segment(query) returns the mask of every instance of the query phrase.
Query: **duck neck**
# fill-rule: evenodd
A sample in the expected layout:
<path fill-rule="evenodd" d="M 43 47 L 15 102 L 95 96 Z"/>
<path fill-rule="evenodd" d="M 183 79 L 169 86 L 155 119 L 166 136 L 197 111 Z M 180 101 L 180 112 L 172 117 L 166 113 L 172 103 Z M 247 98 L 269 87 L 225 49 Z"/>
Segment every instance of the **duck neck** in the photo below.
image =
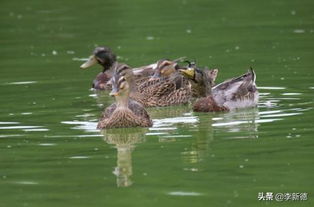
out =
<path fill-rule="evenodd" d="M 212 95 L 211 86 L 205 85 L 205 95 L 207 96 L 211 96 Z"/>
<path fill-rule="evenodd" d="M 123 96 L 116 96 L 115 99 L 116 97 L 117 108 L 128 108 L 129 97 L 129 93 L 125 94 L 121 95 Z"/>
<path fill-rule="evenodd" d="M 129 90 L 129 94 L 132 95 L 137 94 L 139 93 L 136 86 L 135 79 L 134 75 L 133 74 L 131 75 L 127 78 L 127 82 L 128 82 L 130 88 Z"/>
<path fill-rule="evenodd" d="M 105 72 L 111 69 L 114 63 L 110 62 L 105 62 L 101 64 L 103 68 L 103 72 Z"/>
<path fill-rule="evenodd" d="M 211 96 L 212 94 L 212 89 L 211 82 L 207 81 L 204 81 L 205 93 L 206 96 Z"/>

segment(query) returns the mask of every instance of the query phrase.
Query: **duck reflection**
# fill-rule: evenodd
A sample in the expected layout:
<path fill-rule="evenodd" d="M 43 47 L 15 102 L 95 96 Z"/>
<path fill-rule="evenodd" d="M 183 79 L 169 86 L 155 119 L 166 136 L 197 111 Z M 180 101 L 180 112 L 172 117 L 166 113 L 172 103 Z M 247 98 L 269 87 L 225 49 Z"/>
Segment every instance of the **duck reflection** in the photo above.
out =
<path fill-rule="evenodd" d="M 228 113 L 220 113 L 218 114 L 213 117 L 214 123 L 211 125 L 216 129 L 214 130 L 219 130 L 227 132 L 229 132 L 228 136 L 225 137 L 229 139 L 252 138 L 258 138 L 258 127 L 259 125 L 257 120 L 259 120 L 259 112 L 258 108 L 249 108 L 251 109 L 247 109 L 232 111 Z"/>
<path fill-rule="evenodd" d="M 183 105 L 175 106 L 162 107 L 158 107 L 150 108 L 147 109 L 150 115 L 154 120 L 157 119 L 171 118 L 180 117 L 186 113 L 190 112 L 190 106 L 187 104 Z"/>
<path fill-rule="evenodd" d="M 254 138 L 258 138 L 258 126 L 259 112 L 257 108 L 253 108 L 249 109 L 232 111 L 228 113 L 193 113 L 193 115 L 196 115 L 198 119 L 198 123 L 192 128 L 190 128 L 191 137 L 193 137 L 193 141 L 190 147 L 186 149 L 181 153 L 183 159 L 185 163 L 194 164 L 201 163 L 209 156 L 213 156 L 215 155 L 210 153 L 210 143 L 213 142 L 216 133 L 223 133 L 223 137 L 227 139 Z M 184 170 L 198 171 L 200 166 L 196 167 L 197 166 L 191 167 L 192 168 L 187 168 Z"/>
<path fill-rule="evenodd" d="M 183 152 L 182 151 L 182 156 L 183 160 L 187 163 L 193 164 L 200 163 L 208 156 L 210 149 L 210 144 L 214 139 L 214 134 L 212 126 L 212 114 L 200 114 L 200 116 L 198 116 L 198 123 L 192 128 L 190 130 L 192 133 L 193 141 L 190 148 L 189 148 Z M 194 171 L 198 171 L 198 168 L 192 168 L 189 170 Z M 185 169 L 188 170 L 188 168 Z"/>
<path fill-rule="evenodd" d="M 132 166 L 132 152 L 135 148 L 135 145 L 141 143 L 145 141 L 145 134 L 148 130 L 145 128 L 121 128 L 117 129 L 108 129 L 100 131 L 104 135 L 103 140 L 109 144 L 116 146 L 117 152 L 117 165 L 112 173 L 116 176 L 116 182 L 118 187 L 127 187 L 132 185 L 132 181 L 131 177 L 133 173 Z"/>
<path fill-rule="evenodd" d="M 174 106 L 159 108 L 149 109 L 150 114 L 153 119 L 154 124 L 150 129 L 149 135 L 158 135 L 159 142 L 174 142 L 178 139 L 185 138 L 193 136 L 185 133 L 190 130 L 189 129 L 195 125 L 198 121 L 195 117 L 191 115 L 190 109 L 188 105 L 182 105 L 178 106 Z"/>

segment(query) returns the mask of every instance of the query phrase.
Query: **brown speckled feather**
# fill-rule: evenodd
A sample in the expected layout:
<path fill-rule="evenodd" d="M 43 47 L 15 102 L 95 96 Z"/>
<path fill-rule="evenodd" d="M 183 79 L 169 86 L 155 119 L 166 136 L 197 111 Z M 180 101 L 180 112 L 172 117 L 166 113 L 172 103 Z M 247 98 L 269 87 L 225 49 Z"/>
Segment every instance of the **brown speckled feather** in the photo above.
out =
<path fill-rule="evenodd" d="M 152 122 L 147 112 L 143 107 L 142 105 L 133 100 L 129 100 L 128 107 L 129 108 L 122 108 L 124 109 L 117 108 L 116 104 L 115 103 L 108 107 L 105 111 L 100 119 L 97 127 L 98 129 L 109 128 L 142 127 L 148 127 L 152 126 Z"/>
<path fill-rule="evenodd" d="M 105 71 L 107 72 L 100 72 L 93 81 L 92 88 L 99 90 L 111 90 L 111 85 L 106 83 L 108 83 L 109 79 L 110 80 L 112 76 L 111 72 Z"/>
<path fill-rule="evenodd" d="M 146 82 L 142 85 L 141 89 L 141 93 L 131 97 L 135 99 L 135 100 L 141 103 L 146 107 L 163 106 L 168 106 L 173 105 L 184 104 L 188 103 L 192 95 L 191 88 L 189 82 L 183 77 L 178 75 L 171 78 L 161 79 L 157 79 Z"/>

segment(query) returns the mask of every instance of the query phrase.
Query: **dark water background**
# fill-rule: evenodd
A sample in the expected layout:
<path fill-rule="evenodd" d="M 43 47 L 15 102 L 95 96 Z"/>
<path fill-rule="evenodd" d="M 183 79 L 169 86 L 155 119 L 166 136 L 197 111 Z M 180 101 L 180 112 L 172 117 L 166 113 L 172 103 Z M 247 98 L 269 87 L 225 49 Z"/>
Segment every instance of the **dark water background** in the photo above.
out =
<path fill-rule="evenodd" d="M 170 0 L 166 1 L 138 0 L 76 1 L 2 0 L 0 7 L 0 207 L 23 206 L 224 206 L 313 206 L 314 180 L 313 139 L 314 41 L 314 0 L 301 0 L 252 1 L 246 0 L 233 1 L 223 0 Z M 100 111 L 114 100 L 105 93 L 99 94 L 89 90 L 92 80 L 99 71 L 99 67 L 83 71 L 78 67 L 96 45 L 109 45 L 119 56 L 119 61 L 135 66 L 151 63 L 161 58 L 174 58 L 185 56 L 196 60 L 199 65 L 220 69 L 217 82 L 242 74 L 251 66 L 255 68 L 261 97 L 258 108 L 226 113 L 203 114 L 192 112 L 190 106 L 148 109 L 155 125 L 148 129 L 110 130 L 102 133 L 95 130 Z M 308 192 L 308 201 L 257 201 L 258 192 L 287 193 Z"/>

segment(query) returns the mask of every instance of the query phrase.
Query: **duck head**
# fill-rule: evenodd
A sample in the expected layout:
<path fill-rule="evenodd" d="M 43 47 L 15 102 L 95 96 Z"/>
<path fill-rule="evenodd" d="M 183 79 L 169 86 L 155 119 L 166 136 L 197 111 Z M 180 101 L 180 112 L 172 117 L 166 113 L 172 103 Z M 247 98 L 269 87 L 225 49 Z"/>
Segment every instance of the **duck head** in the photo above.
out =
<path fill-rule="evenodd" d="M 206 69 L 202 70 L 195 67 L 186 67 L 188 68 L 183 68 L 179 69 L 179 72 L 187 78 L 197 83 L 203 83 L 208 82 L 212 85 L 213 85 L 218 73 L 218 69 L 214 69 L 210 70 Z"/>
<path fill-rule="evenodd" d="M 215 84 L 215 80 L 217 76 L 218 72 L 218 69 L 214 69 L 210 70 L 206 69 L 202 70 L 195 67 L 189 67 L 185 68 L 179 69 L 179 72 L 184 76 L 195 83 L 197 85 L 200 87 L 206 88 L 205 89 L 205 93 L 208 94 L 206 95 L 211 94 L 211 89 L 214 84 Z"/>
<path fill-rule="evenodd" d="M 114 75 L 112 78 L 111 82 L 112 84 L 112 91 L 110 92 L 110 96 L 116 97 L 119 96 L 127 96 L 129 94 L 129 90 L 130 88 L 128 83 L 124 77 L 122 76 Z"/>
<path fill-rule="evenodd" d="M 93 52 L 93 53 L 86 62 L 81 65 L 80 68 L 85 69 L 90 67 L 96 64 L 100 64 L 103 68 L 103 72 L 110 69 L 112 65 L 116 62 L 116 55 L 112 52 L 110 48 L 106 47 L 96 47 Z"/>
<path fill-rule="evenodd" d="M 168 60 L 161 60 L 157 62 L 157 66 L 151 79 L 152 80 L 160 78 L 165 78 L 169 77 L 178 70 L 178 66 L 177 62 Z"/>
<path fill-rule="evenodd" d="M 130 93 L 131 87 L 130 83 L 127 78 L 128 78 L 125 73 L 123 73 L 121 72 L 129 69 L 129 67 L 127 65 L 124 64 L 120 65 L 116 65 L 114 69 L 114 73 L 112 78 L 111 81 L 112 86 L 112 90 L 109 95 L 115 97 L 117 104 L 118 107 L 127 107 L 129 95 Z"/>

